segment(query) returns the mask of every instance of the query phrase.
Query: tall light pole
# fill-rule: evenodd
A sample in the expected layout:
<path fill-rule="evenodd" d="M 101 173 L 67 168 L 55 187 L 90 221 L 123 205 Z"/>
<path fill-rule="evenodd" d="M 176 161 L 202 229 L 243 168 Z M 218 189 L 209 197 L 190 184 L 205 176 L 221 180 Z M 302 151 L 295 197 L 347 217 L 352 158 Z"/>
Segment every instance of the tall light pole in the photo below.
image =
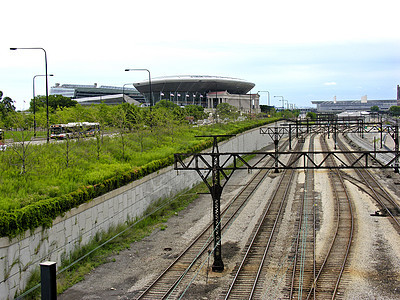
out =
<path fill-rule="evenodd" d="M 265 92 L 268 93 L 268 106 L 270 106 L 270 95 L 269 91 L 258 91 L 257 93 Z"/>
<path fill-rule="evenodd" d="M 30 47 L 28 48 L 10 48 L 10 50 L 42 50 L 44 51 L 45 61 L 45 67 L 46 85 L 46 105 L 47 123 L 47 143 L 49 143 L 49 109 L 48 90 L 48 80 L 47 61 L 47 54 L 44 48 L 38 47 Z"/>
<path fill-rule="evenodd" d="M 124 96 L 124 90 L 126 85 L 131 85 L 132 84 L 133 86 L 133 83 L 125 83 L 127 84 L 123 84 L 122 95 L 123 101 L 125 101 Z"/>
<path fill-rule="evenodd" d="M 250 118 L 251 116 L 251 112 L 252 104 L 252 100 L 251 89 L 249 93 L 250 99 Z"/>
<path fill-rule="evenodd" d="M 150 110 L 152 109 L 153 103 L 152 90 L 151 79 L 151 75 L 149 70 L 147 69 L 125 69 L 125 71 L 147 71 L 149 76 L 149 81 L 150 97 Z"/>
<path fill-rule="evenodd" d="M 35 91 L 35 78 L 41 76 L 47 76 L 45 75 L 35 75 L 33 78 L 33 106 L 34 122 L 34 137 L 36 137 L 36 120 L 35 116 L 36 112 L 36 108 Z M 48 76 L 54 76 L 53 74 L 49 74 Z"/>
<path fill-rule="evenodd" d="M 284 101 L 285 101 L 283 96 L 273 96 L 275 97 L 279 97 L 283 98 L 279 101 L 282 101 L 282 108 L 284 111 Z"/>

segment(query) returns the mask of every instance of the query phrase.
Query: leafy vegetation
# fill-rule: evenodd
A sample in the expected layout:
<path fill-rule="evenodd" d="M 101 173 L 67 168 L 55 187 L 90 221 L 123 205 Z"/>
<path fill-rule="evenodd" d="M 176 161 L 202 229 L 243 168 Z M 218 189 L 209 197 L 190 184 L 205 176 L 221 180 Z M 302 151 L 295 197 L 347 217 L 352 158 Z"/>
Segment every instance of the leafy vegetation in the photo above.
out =
<path fill-rule="evenodd" d="M 156 171 L 173 163 L 173 154 L 179 152 L 198 152 L 211 146 L 211 139 L 200 139 L 195 136 L 215 134 L 235 134 L 275 120 L 276 119 L 245 120 L 241 122 L 194 127 L 190 123 L 195 119 L 205 117 L 203 109 L 195 107 L 183 108 L 165 103 L 150 109 L 126 104 L 115 106 L 98 105 L 91 107 L 82 106 L 58 108 L 50 114 L 51 123 L 63 123 L 77 121 L 98 121 L 102 126 L 102 130 L 95 138 L 68 140 L 64 142 L 34 145 L 31 139 L 32 118 L 30 114 L 15 113 L 11 119 L 16 130 L 5 133 L 15 141 L 7 150 L 0 153 L 0 236 L 12 235 L 41 226 L 49 226 L 53 218 L 91 199 Z M 45 111 L 39 109 L 35 119 L 45 125 Z"/>
<path fill-rule="evenodd" d="M 379 107 L 375 105 L 376 106 L 373 106 L 370 108 L 371 112 L 379 112 Z"/>
<path fill-rule="evenodd" d="M 394 116 L 400 116 L 400 106 L 392 106 L 391 108 L 390 106 L 389 112 Z"/>
<path fill-rule="evenodd" d="M 315 112 L 308 112 L 307 111 L 306 118 L 308 118 L 312 120 L 316 120 L 317 116 Z"/>
<path fill-rule="evenodd" d="M 6 126 L 4 125 L 8 125 L 7 120 L 8 115 L 14 113 L 15 111 L 14 101 L 9 97 L 4 97 L 3 99 L 3 93 L 4 92 L 0 91 L 0 128 Z"/>
<path fill-rule="evenodd" d="M 57 108 L 72 107 L 76 106 L 78 102 L 67 97 L 65 97 L 61 95 L 49 95 L 48 98 L 49 109 L 55 111 Z M 47 104 L 47 101 L 46 96 L 36 96 L 35 99 L 31 99 L 29 111 L 33 112 L 39 109 L 40 108 L 46 108 Z"/>

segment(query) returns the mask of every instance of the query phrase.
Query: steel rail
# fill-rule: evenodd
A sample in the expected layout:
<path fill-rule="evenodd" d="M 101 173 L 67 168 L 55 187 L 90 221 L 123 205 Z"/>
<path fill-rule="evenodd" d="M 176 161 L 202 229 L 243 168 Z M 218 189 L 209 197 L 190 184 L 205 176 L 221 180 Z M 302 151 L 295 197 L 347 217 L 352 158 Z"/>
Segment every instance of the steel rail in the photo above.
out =
<path fill-rule="evenodd" d="M 292 274 L 290 278 L 290 286 L 289 299 L 293 299 L 295 292 L 295 284 L 297 271 L 298 258 L 300 254 L 301 259 L 298 282 L 298 299 L 302 294 L 304 282 L 304 275 L 305 269 L 304 264 L 306 263 L 305 250 L 307 246 L 306 241 L 306 237 L 304 237 L 304 231 L 307 237 L 307 224 L 303 224 L 308 221 L 308 217 L 306 217 L 306 206 L 307 198 L 309 195 L 309 191 L 314 191 L 314 174 L 313 170 L 305 169 L 305 182 L 304 191 L 302 196 L 302 200 L 300 204 L 300 209 L 299 213 L 300 217 L 297 227 L 297 232 L 295 244 Z M 315 198 L 313 194 L 312 197 L 312 241 L 312 268 L 313 278 L 315 278 L 315 272 L 316 268 L 315 263 L 315 250 L 316 228 L 316 217 Z M 314 147 L 314 139 L 316 134 L 315 133 L 310 136 L 309 151 L 312 151 Z M 300 239 L 302 241 L 302 245 L 301 254 L 299 252 Z"/>
<path fill-rule="evenodd" d="M 400 222 L 392 212 L 391 209 L 395 211 L 399 214 L 400 212 L 400 207 L 396 201 L 393 198 L 368 170 L 364 169 L 362 170 L 356 169 L 356 172 L 370 190 L 373 195 L 374 200 L 378 202 L 378 203 L 391 218 L 391 219 L 397 226 L 398 230 L 400 230 Z M 347 149 L 347 147 L 341 142 L 337 143 L 341 149 Z M 385 199 L 391 207 L 391 208 L 385 203 Z M 349 153 L 345 156 L 350 155 Z"/>
<path fill-rule="evenodd" d="M 239 277 L 245 272 L 244 269 L 251 259 L 250 256 L 258 256 L 255 252 L 259 253 L 253 248 L 257 248 L 256 244 L 260 237 L 260 233 L 269 234 L 268 240 L 266 244 L 261 246 L 263 250 L 262 257 L 257 261 L 258 267 L 257 272 L 254 277 L 246 281 L 251 287 L 249 291 L 245 291 L 247 299 L 252 299 L 254 295 L 268 251 L 270 247 L 276 228 L 280 218 L 284 203 L 286 202 L 290 187 L 288 183 L 293 179 L 295 173 L 293 169 L 285 170 L 280 179 L 278 185 L 273 194 L 266 208 L 252 237 L 242 260 L 230 285 L 225 295 L 224 299 L 234 298 L 234 288 L 238 286 Z M 271 224 L 266 221 L 273 222 L 272 227 L 268 233 L 263 231 L 267 226 L 268 228 Z M 267 216 L 271 217 L 275 212 L 276 215 L 274 219 L 267 220 Z M 245 298 L 242 292 L 239 296 L 241 300 Z M 272 205 L 278 205 L 278 207 L 272 208 Z M 295 147 L 300 147 L 299 142 Z M 281 194 L 282 190 L 283 186 L 283 195 Z M 272 209 L 278 210 L 276 212 Z M 252 285 L 250 282 L 251 279 Z"/>
<path fill-rule="evenodd" d="M 349 254 L 354 232 L 354 216 L 351 201 L 342 177 L 339 172 L 330 171 L 329 175 L 334 194 L 336 211 L 336 226 L 334 236 L 326 255 L 313 282 L 312 286 L 308 294 L 307 299 L 310 299 L 312 293 L 317 294 L 317 285 L 323 273 L 327 266 L 329 261 L 333 262 L 335 267 L 337 265 L 334 261 L 336 258 L 331 255 L 335 253 L 337 247 L 339 249 L 338 254 L 342 252 L 340 243 L 344 237 L 338 238 L 338 235 L 342 233 L 341 222 L 350 221 L 350 232 L 348 233 L 346 250 L 344 254 L 342 253 L 343 257 L 338 257 L 341 262 L 340 268 L 338 271 L 334 287 L 331 294 L 331 299 L 335 299 L 337 291 Z M 349 216 L 342 218 L 341 212 L 346 214 L 347 210 L 340 204 L 339 187 L 343 189 L 346 200 Z M 323 148 L 327 148 L 327 144 L 321 135 L 321 144 Z M 330 270 L 331 274 L 332 270 Z"/>
<path fill-rule="evenodd" d="M 153 293 L 149 298 L 145 298 L 157 284 L 160 284 L 161 280 L 182 260 L 185 255 L 200 242 L 202 246 L 193 259 L 188 268 L 192 267 L 195 262 L 201 257 L 212 242 L 213 241 L 209 238 L 204 242 L 204 238 L 209 230 L 212 229 L 213 224 L 211 221 L 205 228 L 180 254 L 150 285 L 145 288 L 136 299 L 165 299 L 170 296 L 186 274 L 186 270 L 182 272 L 181 271 L 179 276 L 175 278 L 173 282 L 169 284 L 167 289 L 162 292 L 157 292 L 158 298 Z M 222 216 L 221 221 L 223 221 L 222 230 L 230 224 L 234 219 L 258 186 L 271 171 L 268 169 L 260 169 L 232 200 L 224 208 L 221 213 Z M 241 196 L 245 197 L 239 205 L 235 206 L 235 204 Z M 266 165 L 274 163 L 274 159 L 270 159 L 264 164 Z M 289 145 L 286 141 L 281 147 L 284 149 Z M 252 190 L 249 193 L 248 189 Z"/>

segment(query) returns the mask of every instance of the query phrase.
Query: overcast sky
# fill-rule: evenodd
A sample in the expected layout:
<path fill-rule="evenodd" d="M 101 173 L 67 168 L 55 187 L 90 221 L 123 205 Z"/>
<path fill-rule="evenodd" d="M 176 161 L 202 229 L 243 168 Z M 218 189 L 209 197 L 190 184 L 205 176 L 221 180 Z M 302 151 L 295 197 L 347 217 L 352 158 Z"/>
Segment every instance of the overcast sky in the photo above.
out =
<path fill-rule="evenodd" d="M 44 52 L 40 50 L 24 50 L 10 51 L 9 47 L 40 47 L 46 49 L 48 62 L 49 82 L 49 86 L 59 83 L 91 84 L 120 86 L 148 78 L 146 72 L 123 72 L 127 68 L 148 68 L 152 77 L 171 75 L 213 75 L 239 78 L 256 83 L 252 92 L 269 91 L 272 105 L 281 106 L 278 95 L 299 107 L 311 106 L 311 100 L 332 100 L 335 95 L 338 100 L 361 99 L 365 94 L 370 99 L 396 99 L 396 87 L 400 82 L 400 0 L 338 0 L 332 1 L 314 0 L 258 0 L 237 1 L 217 0 L 187 1 L 180 0 L 100 1 L 73 1 L 21 0 L 17 1 L 1 1 L 0 90 L 15 101 L 18 109 L 27 108 L 33 93 L 32 86 L 33 76 L 44 74 Z M 36 94 L 45 94 L 45 79 L 41 77 L 35 79 Z M 267 104 L 267 93 L 261 93 L 261 104 Z"/>

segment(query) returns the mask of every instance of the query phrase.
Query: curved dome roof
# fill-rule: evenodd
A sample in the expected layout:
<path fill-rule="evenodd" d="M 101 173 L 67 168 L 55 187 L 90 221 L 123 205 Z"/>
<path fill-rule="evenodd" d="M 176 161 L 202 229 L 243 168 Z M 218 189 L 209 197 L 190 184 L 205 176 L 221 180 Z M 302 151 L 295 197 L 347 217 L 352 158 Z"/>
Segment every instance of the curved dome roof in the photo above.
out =
<path fill-rule="evenodd" d="M 255 85 L 255 84 L 241 79 L 226 77 L 201 75 L 179 75 L 175 76 L 156 77 L 151 79 L 151 84 L 152 92 L 161 92 L 165 91 L 170 92 L 174 91 L 206 93 L 212 91 L 227 91 L 232 94 L 245 94 L 251 90 Z M 138 82 L 139 83 L 134 83 L 135 88 L 142 93 L 149 93 L 150 89 L 149 80 Z"/>

